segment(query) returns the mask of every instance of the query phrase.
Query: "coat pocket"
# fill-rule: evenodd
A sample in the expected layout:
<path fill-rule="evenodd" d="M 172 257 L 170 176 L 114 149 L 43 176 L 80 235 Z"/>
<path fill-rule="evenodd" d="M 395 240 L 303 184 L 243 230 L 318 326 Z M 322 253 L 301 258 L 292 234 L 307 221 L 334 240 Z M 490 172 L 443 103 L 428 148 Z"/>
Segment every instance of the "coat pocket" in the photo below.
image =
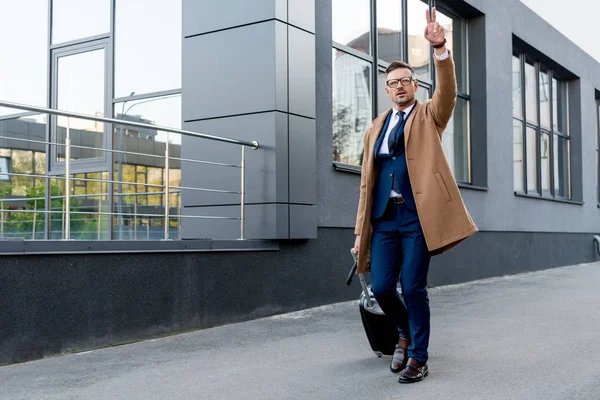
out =
<path fill-rule="evenodd" d="M 449 192 L 443 179 L 443 178 L 439 172 L 436 172 L 434 175 L 440 190 L 446 202 L 450 202 L 451 201 L 451 197 Z"/>

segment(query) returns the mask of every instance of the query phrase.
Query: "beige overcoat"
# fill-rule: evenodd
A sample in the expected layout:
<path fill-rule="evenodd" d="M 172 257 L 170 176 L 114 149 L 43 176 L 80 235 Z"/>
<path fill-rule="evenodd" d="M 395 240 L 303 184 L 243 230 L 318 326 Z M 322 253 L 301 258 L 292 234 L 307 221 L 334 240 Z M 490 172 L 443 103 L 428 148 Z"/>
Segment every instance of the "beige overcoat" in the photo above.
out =
<path fill-rule="evenodd" d="M 420 221 L 428 248 L 432 255 L 441 254 L 476 232 L 477 228 L 466 208 L 444 152 L 441 139 L 443 131 L 452 115 L 456 102 L 456 80 L 453 60 L 451 56 L 441 61 L 434 58 L 436 70 L 437 86 L 431 99 L 423 103 L 418 102 L 406 123 L 404 136 L 407 167 Z M 380 134 L 390 109 L 376 118 L 366 132 L 364 138 L 364 152 L 361 176 L 360 195 L 355 230 L 355 234 L 361 234 L 357 273 L 363 273 L 370 270 L 370 253 L 372 232 L 371 219 L 371 211 L 374 198 L 373 188 L 379 172 L 374 168 L 374 146 Z"/>

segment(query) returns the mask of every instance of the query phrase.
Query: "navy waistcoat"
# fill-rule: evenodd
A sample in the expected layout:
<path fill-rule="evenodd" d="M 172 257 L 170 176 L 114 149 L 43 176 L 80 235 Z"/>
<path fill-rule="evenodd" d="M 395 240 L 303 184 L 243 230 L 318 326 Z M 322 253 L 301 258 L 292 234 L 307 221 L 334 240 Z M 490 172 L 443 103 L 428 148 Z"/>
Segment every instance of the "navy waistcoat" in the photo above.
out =
<path fill-rule="evenodd" d="M 387 206 L 392 188 L 392 180 L 395 173 L 400 182 L 401 193 L 405 200 L 407 206 L 412 210 L 416 210 L 416 206 L 408 173 L 405 151 L 404 140 L 404 126 L 401 127 L 398 133 L 398 139 L 397 144 L 392 154 L 378 154 L 390 122 L 393 112 L 392 110 L 387 117 L 378 139 L 374 147 L 375 156 L 374 160 L 375 164 L 375 170 L 379 172 L 374 188 L 375 192 L 371 218 L 376 219 L 382 216 Z M 402 121 L 397 122 L 402 124 Z"/>

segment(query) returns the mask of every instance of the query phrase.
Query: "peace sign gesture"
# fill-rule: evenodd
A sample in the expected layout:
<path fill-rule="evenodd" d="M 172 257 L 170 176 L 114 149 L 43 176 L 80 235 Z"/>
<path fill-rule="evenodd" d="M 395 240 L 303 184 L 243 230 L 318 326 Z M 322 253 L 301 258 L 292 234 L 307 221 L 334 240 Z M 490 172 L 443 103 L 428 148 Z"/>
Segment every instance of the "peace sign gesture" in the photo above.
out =
<path fill-rule="evenodd" d="M 431 45 L 441 44 L 444 40 L 444 29 L 439 24 L 436 20 L 436 9 L 434 6 L 431 10 L 431 17 L 428 10 L 426 10 L 426 17 L 427 25 L 425 29 L 424 35 L 425 39 L 429 41 Z"/>

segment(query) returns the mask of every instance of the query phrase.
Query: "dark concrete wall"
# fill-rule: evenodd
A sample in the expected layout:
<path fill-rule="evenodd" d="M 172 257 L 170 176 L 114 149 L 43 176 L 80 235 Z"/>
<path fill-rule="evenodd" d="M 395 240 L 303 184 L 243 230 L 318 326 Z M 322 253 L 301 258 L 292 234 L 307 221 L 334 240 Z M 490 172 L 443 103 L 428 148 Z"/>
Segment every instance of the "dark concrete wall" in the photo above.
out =
<path fill-rule="evenodd" d="M 0 270 L 1 311 L 0 316 L 0 364 L 20 362 L 61 354 L 124 343 L 164 335 L 240 321 L 331 303 L 356 299 L 360 290 L 356 279 L 350 288 L 344 284 L 352 262 L 349 250 L 353 235 L 352 229 L 319 229 L 319 240 L 304 240 L 281 243 L 280 250 L 231 252 L 61 255 L 4 256 Z M 591 234 L 575 234 L 479 232 L 462 245 L 432 261 L 429 283 L 432 287 L 476 279 L 596 260 Z"/>

